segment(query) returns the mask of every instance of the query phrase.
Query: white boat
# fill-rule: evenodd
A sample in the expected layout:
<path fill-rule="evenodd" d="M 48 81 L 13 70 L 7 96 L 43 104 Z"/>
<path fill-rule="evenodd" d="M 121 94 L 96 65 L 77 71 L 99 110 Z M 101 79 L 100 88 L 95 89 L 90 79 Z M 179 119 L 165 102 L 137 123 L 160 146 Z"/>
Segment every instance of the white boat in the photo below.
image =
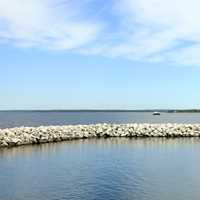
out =
<path fill-rule="evenodd" d="M 159 112 L 153 112 L 153 115 L 161 115 L 161 113 Z"/>

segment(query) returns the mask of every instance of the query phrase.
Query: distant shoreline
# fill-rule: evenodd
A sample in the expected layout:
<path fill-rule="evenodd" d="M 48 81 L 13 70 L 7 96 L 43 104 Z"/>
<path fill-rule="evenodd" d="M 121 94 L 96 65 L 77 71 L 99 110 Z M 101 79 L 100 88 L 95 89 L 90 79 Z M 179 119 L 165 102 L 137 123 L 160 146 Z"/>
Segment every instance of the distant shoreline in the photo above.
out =
<path fill-rule="evenodd" d="M 149 112 L 151 113 L 156 111 L 164 113 L 200 113 L 200 109 L 146 109 L 142 110 L 138 109 L 139 110 L 134 110 L 116 109 L 57 109 L 41 110 L 37 109 L 33 110 L 22 110 L 18 109 L 20 110 L 0 110 L 0 112 Z"/>

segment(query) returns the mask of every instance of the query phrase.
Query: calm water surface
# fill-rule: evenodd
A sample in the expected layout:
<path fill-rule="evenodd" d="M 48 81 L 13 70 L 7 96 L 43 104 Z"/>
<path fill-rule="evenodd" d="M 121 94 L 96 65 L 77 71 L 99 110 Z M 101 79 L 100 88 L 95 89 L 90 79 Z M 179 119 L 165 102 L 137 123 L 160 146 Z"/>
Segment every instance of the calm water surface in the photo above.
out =
<path fill-rule="evenodd" d="M 200 123 L 200 113 L 163 113 L 159 116 L 153 116 L 151 112 L 92 112 L 51 112 L 43 112 L 45 111 L 39 112 L 32 111 L 20 112 L 12 112 L 14 111 L 6 112 L 0 111 L 0 128 L 14 127 L 19 126 L 29 126 L 52 125 L 76 124 L 112 123 L 134 123 L 132 122 L 139 123 L 165 123 L 169 122 L 174 123 Z"/>
<path fill-rule="evenodd" d="M 200 165 L 200 139 L 136 139 L 116 138 L 114 139 L 99 139 L 81 140 L 52 144 L 48 144 L 32 146 L 26 146 L 9 149 L 0 149 L 0 199 L 5 200 L 34 200 L 38 199 L 43 200 L 106 200 L 168 200 L 172 199 L 179 200 L 200 200 L 200 177 L 199 173 Z"/>

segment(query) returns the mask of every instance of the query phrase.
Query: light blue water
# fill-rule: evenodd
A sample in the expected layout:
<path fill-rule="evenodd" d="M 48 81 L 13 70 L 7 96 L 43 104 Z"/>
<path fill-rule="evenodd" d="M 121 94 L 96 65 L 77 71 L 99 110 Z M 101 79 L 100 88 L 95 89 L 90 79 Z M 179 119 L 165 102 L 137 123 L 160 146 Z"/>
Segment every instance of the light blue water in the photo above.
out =
<path fill-rule="evenodd" d="M 171 199 L 178 200 L 200 200 L 200 177 L 199 173 L 200 165 L 200 139 L 161 139 L 144 139 L 110 138 L 108 139 L 99 139 L 81 140 L 52 144 L 48 144 L 32 146 L 25 146 L 14 148 L 0 150 L 0 199 L 5 200 L 106 200 L 167 200 Z"/>
<path fill-rule="evenodd" d="M 66 112 L 35 112 L 31 111 L 27 112 L 4 112 L 0 111 L 0 128 L 12 127 L 21 126 L 29 126 L 52 125 L 76 124 L 83 124 L 106 123 L 161 123 L 165 123 L 169 122 L 176 123 L 200 123 L 200 113 L 163 113 L 159 116 L 153 116 L 151 112 Z"/>

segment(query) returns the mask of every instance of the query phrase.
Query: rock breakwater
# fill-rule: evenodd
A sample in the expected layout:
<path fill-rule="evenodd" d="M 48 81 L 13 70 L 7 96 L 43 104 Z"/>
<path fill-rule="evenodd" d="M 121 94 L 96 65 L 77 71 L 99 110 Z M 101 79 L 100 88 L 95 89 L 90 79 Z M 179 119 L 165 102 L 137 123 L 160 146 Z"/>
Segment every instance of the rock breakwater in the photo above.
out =
<path fill-rule="evenodd" d="M 56 126 L 51 126 L 29 127 L 22 127 L 14 128 L 0 129 L 0 147 L 7 147 L 23 145 L 30 144 L 37 144 L 63 141 L 67 140 L 88 138 L 101 137 L 200 137 L 200 124 L 134 124 L 106 124 L 84 125 L 78 125 Z"/>

